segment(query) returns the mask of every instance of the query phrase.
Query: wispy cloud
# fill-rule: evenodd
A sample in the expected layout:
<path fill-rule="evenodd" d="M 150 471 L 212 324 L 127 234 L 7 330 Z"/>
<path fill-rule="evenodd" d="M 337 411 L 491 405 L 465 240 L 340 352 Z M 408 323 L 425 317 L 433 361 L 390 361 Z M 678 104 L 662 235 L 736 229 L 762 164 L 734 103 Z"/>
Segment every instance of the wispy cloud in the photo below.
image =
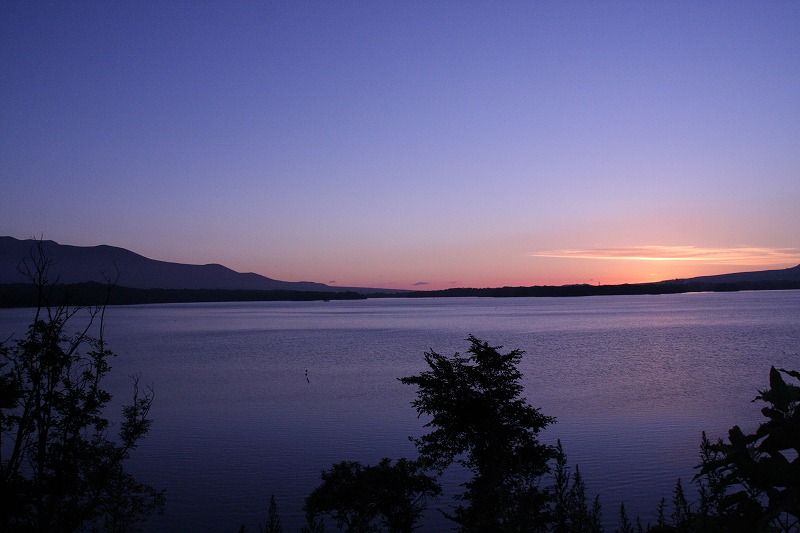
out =
<path fill-rule="evenodd" d="M 413 286 L 423 286 L 428 285 L 431 283 L 427 282 L 421 281 L 413 284 Z"/>
<path fill-rule="evenodd" d="M 800 248 L 770 248 L 752 247 L 708 248 L 689 246 L 642 246 L 632 247 L 585 249 L 565 249 L 536 252 L 529 254 L 534 257 L 613 260 L 658 261 L 692 261 L 722 264 L 749 265 L 765 265 L 800 261 Z"/>

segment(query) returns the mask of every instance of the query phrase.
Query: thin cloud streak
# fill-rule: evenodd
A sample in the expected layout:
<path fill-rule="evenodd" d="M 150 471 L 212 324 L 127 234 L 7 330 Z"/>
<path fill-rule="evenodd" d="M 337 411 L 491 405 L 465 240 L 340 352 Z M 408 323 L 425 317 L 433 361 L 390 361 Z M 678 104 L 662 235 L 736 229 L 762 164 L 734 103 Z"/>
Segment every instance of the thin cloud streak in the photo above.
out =
<path fill-rule="evenodd" d="M 586 249 L 565 249 L 530 253 L 531 257 L 642 261 L 667 261 L 704 262 L 720 264 L 751 265 L 766 265 L 800 261 L 800 248 L 771 248 L 749 247 L 717 248 L 704 248 L 692 246 L 641 246 L 635 247 Z"/>

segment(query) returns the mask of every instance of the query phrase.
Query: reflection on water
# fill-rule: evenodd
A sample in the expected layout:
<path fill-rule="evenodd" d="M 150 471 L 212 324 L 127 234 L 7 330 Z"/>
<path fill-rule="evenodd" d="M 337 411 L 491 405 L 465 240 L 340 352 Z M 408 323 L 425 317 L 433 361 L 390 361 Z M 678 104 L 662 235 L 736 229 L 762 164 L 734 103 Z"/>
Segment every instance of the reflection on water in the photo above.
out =
<path fill-rule="evenodd" d="M 297 531 L 302 520 L 302 499 L 318 484 L 320 471 L 339 459 L 375 463 L 382 457 L 416 456 L 407 436 L 421 434 L 423 422 L 409 405 L 416 392 L 396 379 L 424 371 L 423 352 L 432 349 L 443 354 L 466 350 L 468 333 L 497 345 L 526 350 L 521 366 L 529 402 L 559 420 L 543 434 L 543 441 L 562 439 L 571 464 L 579 463 L 590 494 L 600 492 L 607 521 L 613 523 L 621 499 L 630 513 L 652 521 L 659 497 L 669 495 L 679 475 L 686 485 L 698 460 L 700 431 L 723 437 L 732 424 L 754 427 L 760 406 L 749 401 L 767 384 L 769 365 L 800 368 L 800 291 L 573 298 L 383 300 L 281 303 L 203 304 L 114 307 L 107 312 L 109 345 L 118 354 L 106 384 L 121 404 L 129 393 L 129 375 L 139 373 L 155 387 L 154 426 L 131 462 L 142 481 L 167 490 L 167 512 L 149 522 L 148 531 L 232 531 L 242 523 L 252 530 L 265 523 L 270 494 L 275 494 L 286 531 Z M 22 332 L 30 319 L 30 310 L 1 310 L 0 333 Z M 436 512 L 428 513 L 427 529 L 447 526 Z M 451 487 L 460 480 L 455 474 L 447 479 Z"/>

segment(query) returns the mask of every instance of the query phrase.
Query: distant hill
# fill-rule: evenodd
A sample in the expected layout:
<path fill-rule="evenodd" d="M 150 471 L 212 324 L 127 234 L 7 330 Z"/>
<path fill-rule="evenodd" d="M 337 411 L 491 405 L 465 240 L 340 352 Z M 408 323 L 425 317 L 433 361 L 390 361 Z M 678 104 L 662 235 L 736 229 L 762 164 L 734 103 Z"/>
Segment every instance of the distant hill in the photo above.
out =
<path fill-rule="evenodd" d="M 793 267 L 784 269 L 744 272 L 679 279 L 660 282 L 663 283 L 749 283 L 766 282 L 789 281 L 800 281 L 800 265 Z"/>
<path fill-rule="evenodd" d="M 334 292 L 356 291 L 364 293 L 375 292 L 395 292 L 389 289 L 338 287 L 312 282 L 291 282 L 276 280 L 253 273 L 240 273 L 218 264 L 192 265 L 153 260 L 122 248 L 104 245 L 89 247 L 64 245 L 51 241 L 43 241 L 44 252 L 52 262 L 51 274 L 63 284 L 73 284 L 89 282 L 104 282 L 103 273 L 118 274 L 117 286 L 144 289 L 201 289 L 262 291 L 267 290 Z M 18 267 L 25 258 L 29 258 L 35 241 L 3 236 L 0 240 L 0 284 L 29 283 L 27 278 L 19 272 Z"/>
<path fill-rule="evenodd" d="M 406 298 L 453 297 L 562 297 L 675 294 L 693 292 L 719 292 L 765 290 L 800 290 L 800 265 L 791 268 L 776 270 L 737 273 L 644 283 L 609 285 L 599 285 L 579 284 L 556 286 L 532 286 L 485 288 L 454 288 L 442 290 L 406 292 L 399 296 Z M 393 297 L 398 295 L 387 294 L 386 297 Z"/>

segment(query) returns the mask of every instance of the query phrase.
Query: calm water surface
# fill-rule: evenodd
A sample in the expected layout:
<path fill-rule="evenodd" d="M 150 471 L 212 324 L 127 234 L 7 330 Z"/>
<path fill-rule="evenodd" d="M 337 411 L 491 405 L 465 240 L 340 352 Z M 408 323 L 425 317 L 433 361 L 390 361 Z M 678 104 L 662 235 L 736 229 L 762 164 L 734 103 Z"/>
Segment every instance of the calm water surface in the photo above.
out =
<path fill-rule="evenodd" d="M 528 401 L 559 420 L 541 435 L 547 443 L 561 439 L 572 465 L 579 464 L 591 496 L 600 492 L 607 524 L 614 526 L 620 501 L 624 500 L 629 513 L 652 521 L 660 496 L 669 496 L 679 476 L 688 485 L 698 458 L 701 430 L 722 437 L 734 423 L 752 430 L 758 422 L 760 405 L 749 402 L 766 385 L 770 365 L 800 369 L 800 291 L 571 298 L 376 300 L 345 302 L 195 304 L 112 307 L 107 312 L 107 340 L 117 355 L 106 384 L 118 405 L 130 396 L 130 375 L 139 374 L 156 389 L 152 431 L 134 453 L 131 467 L 140 479 L 167 491 L 165 515 L 149 520 L 147 531 L 234 531 L 243 523 L 252 531 L 265 522 L 270 494 L 276 496 L 285 531 L 298 531 L 303 520 L 302 499 L 319 483 L 319 472 L 337 460 L 353 460 L 374 464 L 382 457 L 416 457 L 408 437 L 424 431 L 411 405 L 416 391 L 396 379 L 424 371 L 423 351 L 446 353 L 465 350 L 469 333 L 495 345 L 526 350 L 521 366 Z M 31 310 L 0 310 L 0 336 L 23 332 L 31 317 Z M 428 513 L 424 530 L 435 531 L 449 527 L 434 510 Z M 446 479 L 451 493 L 460 479 L 455 475 Z M 449 505 L 445 498 L 432 507 Z"/>

